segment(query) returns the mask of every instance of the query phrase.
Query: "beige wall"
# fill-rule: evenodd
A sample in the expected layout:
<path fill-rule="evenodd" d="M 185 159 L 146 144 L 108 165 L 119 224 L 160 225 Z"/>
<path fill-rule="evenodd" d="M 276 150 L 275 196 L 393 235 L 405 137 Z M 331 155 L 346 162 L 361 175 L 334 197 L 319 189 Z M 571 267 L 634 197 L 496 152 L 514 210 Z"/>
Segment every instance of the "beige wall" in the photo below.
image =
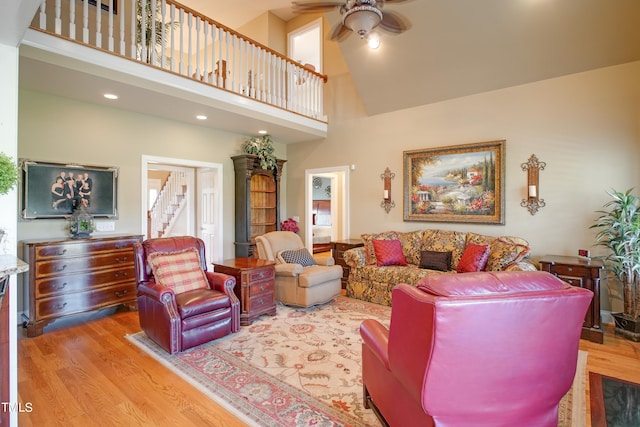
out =
<path fill-rule="evenodd" d="M 534 261 L 546 254 L 576 255 L 578 247 L 590 249 L 593 255 L 602 254 L 602 249 L 593 247 L 594 233 L 589 228 L 603 204 L 608 201 L 607 188 L 622 190 L 640 185 L 640 62 L 621 65 L 371 117 L 365 116 L 349 75 L 329 75 L 328 88 L 329 136 L 324 140 L 288 146 L 288 184 L 287 207 L 290 212 L 304 212 L 304 170 L 354 164 L 357 170 L 350 172 L 350 235 L 357 238 L 361 233 L 389 230 L 407 231 L 423 228 L 439 228 L 471 231 L 491 235 L 512 235 L 524 237 L 530 242 Z M 484 225 L 403 221 L 403 150 L 419 149 L 494 140 L 506 139 L 505 225 Z M 540 195 L 548 204 L 533 217 L 520 203 L 526 193 L 526 174 L 520 167 L 533 154 L 548 165 L 540 174 Z M 380 206 L 382 190 L 381 174 L 387 166 L 397 175 L 392 182 L 392 195 L 397 206 L 387 215 Z M 603 296 L 603 308 L 610 309 L 609 297 Z M 615 294 L 614 305 L 619 301 Z"/>
<path fill-rule="evenodd" d="M 117 233 L 140 233 L 141 218 L 145 215 L 141 210 L 141 155 L 148 155 L 223 164 L 224 224 L 224 258 L 234 256 L 234 178 L 233 163 L 229 157 L 240 153 L 240 147 L 246 136 L 161 119 L 151 116 L 80 102 L 36 92 L 22 90 L 19 94 L 19 113 L 18 156 L 36 161 L 67 162 L 81 164 L 119 167 L 118 198 L 119 219 L 115 221 Z M 65 221 L 40 219 L 18 222 L 18 238 L 22 240 L 65 236 Z M 275 142 L 276 154 L 279 158 L 286 158 L 286 146 Z"/>

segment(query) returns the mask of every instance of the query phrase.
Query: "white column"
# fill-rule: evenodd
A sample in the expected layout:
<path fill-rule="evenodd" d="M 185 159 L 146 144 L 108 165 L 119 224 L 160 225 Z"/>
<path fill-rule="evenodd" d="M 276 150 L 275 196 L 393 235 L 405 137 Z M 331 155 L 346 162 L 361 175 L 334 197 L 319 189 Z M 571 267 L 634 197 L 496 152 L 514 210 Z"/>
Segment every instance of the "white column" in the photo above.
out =
<path fill-rule="evenodd" d="M 18 156 L 17 136 L 18 132 L 18 66 L 19 60 L 18 48 L 14 46 L 8 46 L 0 44 L 0 84 L 0 97 L 3 101 L 0 106 L 0 151 L 16 160 Z M 9 342 L 9 393 L 12 404 L 18 404 L 17 377 L 17 335 L 18 331 L 17 306 L 17 295 L 16 276 L 10 278 L 9 324 L 15 327 L 10 327 Z M 14 188 L 9 194 L 0 196 L 0 223 L 7 233 L 6 249 L 10 255 L 17 255 L 17 219 L 16 215 L 17 209 L 18 191 Z M 9 426 L 17 426 L 17 410 L 10 413 Z"/>

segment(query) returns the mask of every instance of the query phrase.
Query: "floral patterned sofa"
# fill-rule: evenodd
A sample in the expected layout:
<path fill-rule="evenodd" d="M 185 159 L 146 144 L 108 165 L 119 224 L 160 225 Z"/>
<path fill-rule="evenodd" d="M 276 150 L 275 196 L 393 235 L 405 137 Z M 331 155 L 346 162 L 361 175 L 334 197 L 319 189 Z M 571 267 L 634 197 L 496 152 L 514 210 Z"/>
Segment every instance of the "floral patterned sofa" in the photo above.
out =
<path fill-rule="evenodd" d="M 469 253 L 474 249 L 483 249 L 483 259 L 476 259 L 481 265 L 473 265 L 483 271 L 535 271 L 536 267 L 526 259 L 530 252 L 529 242 L 521 238 L 508 236 L 495 237 L 466 232 L 432 229 L 407 232 L 390 231 L 374 234 L 362 234 L 364 246 L 347 250 L 343 255 L 344 261 L 351 267 L 346 290 L 346 296 L 379 304 L 391 306 L 392 288 L 401 282 L 416 286 L 423 277 L 433 274 L 456 274 L 468 270 Z M 396 260 L 399 256 L 400 262 L 382 261 L 376 257 L 376 250 L 392 243 L 397 246 L 397 253 L 386 259 Z M 448 259 L 444 267 L 440 261 L 430 265 L 428 259 L 432 256 L 447 255 Z M 466 269 L 461 269 L 463 259 Z M 405 266 L 402 261 L 404 255 Z"/>

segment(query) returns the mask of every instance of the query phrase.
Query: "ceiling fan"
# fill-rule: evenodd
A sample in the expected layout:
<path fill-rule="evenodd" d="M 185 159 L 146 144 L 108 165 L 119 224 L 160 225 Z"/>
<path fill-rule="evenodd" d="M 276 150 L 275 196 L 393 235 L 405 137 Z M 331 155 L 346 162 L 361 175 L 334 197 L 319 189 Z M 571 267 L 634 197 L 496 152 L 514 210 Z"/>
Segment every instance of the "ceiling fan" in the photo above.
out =
<path fill-rule="evenodd" d="M 337 7 L 342 15 L 342 22 L 335 27 L 331 35 L 331 40 L 341 41 L 349 35 L 351 31 L 359 35 L 362 39 L 366 38 L 370 31 L 379 26 L 382 29 L 394 33 L 401 33 L 410 28 L 408 21 L 399 14 L 381 10 L 386 3 L 399 3 L 408 0 L 347 0 L 345 1 L 296 1 L 292 2 L 294 11 L 302 13 L 315 12 L 328 12 Z"/>

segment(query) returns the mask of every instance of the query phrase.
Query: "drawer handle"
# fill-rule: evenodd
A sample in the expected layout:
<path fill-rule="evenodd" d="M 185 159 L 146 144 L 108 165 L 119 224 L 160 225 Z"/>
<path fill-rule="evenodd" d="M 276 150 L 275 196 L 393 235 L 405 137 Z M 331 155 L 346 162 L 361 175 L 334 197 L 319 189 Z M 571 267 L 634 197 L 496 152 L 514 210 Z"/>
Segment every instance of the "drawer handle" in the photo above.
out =
<path fill-rule="evenodd" d="M 61 285 L 56 283 L 51 287 L 55 290 L 60 290 L 64 289 L 67 285 L 67 282 L 66 282 L 62 284 Z"/>
<path fill-rule="evenodd" d="M 60 267 L 61 266 L 56 266 L 55 269 L 57 272 L 61 272 L 66 269 L 67 265 L 66 264 L 64 265 Z"/>
<path fill-rule="evenodd" d="M 115 245 L 116 249 L 122 249 L 127 247 L 127 244 L 119 243 Z"/>
<path fill-rule="evenodd" d="M 67 303 L 68 302 L 66 302 L 61 304 L 57 304 L 53 307 L 57 310 L 61 310 L 66 307 Z"/>
<path fill-rule="evenodd" d="M 127 261 L 127 257 L 122 258 L 122 259 L 118 257 L 117 258 L 116 256 L 115 261 L 119 263 L 123 263 Z"/>
<path fill-rule="evenodd" d="M 125 296 L 128 292 L 128 290 L 123 290 L 125 291 L 115 291 L 115 295 L 119 298 L 121 298 Z"/>
<path fill-rule="evenodd" d="M 260 299 L 259 302 L 260 305 L 264 305 L 264 300 L 262 299 Z"/>
<path fill-rule="evenodd" d="M 115 277 L 118 278 L 123 276 L 127 276 L 127 272 L 125 271 L 119 271 L 115 273 Z"/>
<path fill-rule="evenodd" d="M 64 255 L 65 253 L 66 255 L 67 249 L 62 249 L 64 250 L 58 251 L 57 255 L 60 256 Z"/>
<path fill-rule="evenodd" d="M 263 285 L 260 286 L 260 291 L 264 291 L 265 290 L 265 286 Z"/>

